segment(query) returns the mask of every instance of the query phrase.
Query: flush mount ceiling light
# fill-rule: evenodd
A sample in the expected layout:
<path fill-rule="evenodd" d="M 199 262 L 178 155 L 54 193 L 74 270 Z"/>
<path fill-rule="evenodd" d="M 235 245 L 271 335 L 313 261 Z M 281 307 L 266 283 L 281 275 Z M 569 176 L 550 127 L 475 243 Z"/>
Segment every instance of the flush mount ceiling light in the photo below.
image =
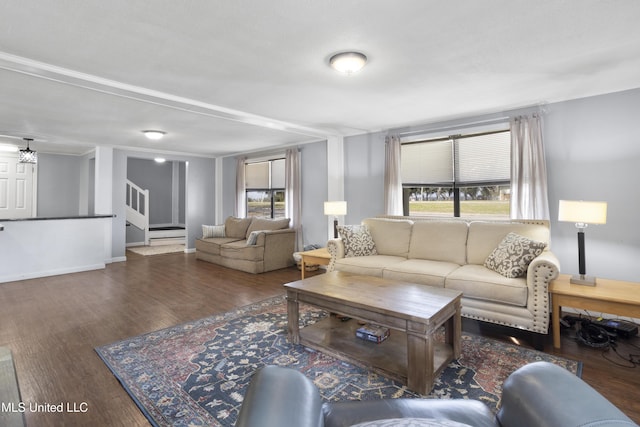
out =
<path fill-rule="evenodd" d="M 344 74 L 350 75 L 357 72 L 364 67 L 367 61 L 367 57 L 363 54 L 359 52 L 342 52 L 332 56 L 329 61 L 330 66 L 335 70 Z"/>
<path fill-rule="evenodd" d="M 167 132 L 156 130 L 143 130 L 142 132 L 148 139 L 153 140 L 160 140 L 166 133 Z"/>
<path fill-rule="evenodd" d="M 18 161 L 20 163 L 26 163 L 37 164 L 37 152 L 29 148 L 29 143 L 34 140 L 31 138 L 23 138 L 27 143 L 27 148 L 19 150 L 19 154 Z"/>

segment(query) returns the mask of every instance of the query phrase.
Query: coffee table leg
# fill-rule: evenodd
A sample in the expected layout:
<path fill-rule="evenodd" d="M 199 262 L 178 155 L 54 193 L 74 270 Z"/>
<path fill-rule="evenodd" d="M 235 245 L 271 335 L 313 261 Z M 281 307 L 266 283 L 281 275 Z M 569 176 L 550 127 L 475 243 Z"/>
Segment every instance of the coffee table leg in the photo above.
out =
<path fill-rule="evenodd" d="M 433 386 L 434 376 L 434 345 L 433 338 L 431 333 L 419 333 L 407 331 L 407 354 L 408 358 L 407 375 L 407 387 L 411 390 L 424 395 L 429 394 Z"/>
<path fill-rule="evenodd" d="M 461 306 L 459 302 L 456 306 L 456 311 L 445 323 L 445 342 L 451 346 L 453 354 L 453 359 L 459 359 L 461 352 Z"/>
<path fill-rule="evenodd" d="M 288 335 L 289 339 L 292 344 L 299 344 L 300 340 L 299 329 L 299 305 L 297 297 L 297 293 L 288 291 L 287 294 L 287 308 L 288 330 Z"/>

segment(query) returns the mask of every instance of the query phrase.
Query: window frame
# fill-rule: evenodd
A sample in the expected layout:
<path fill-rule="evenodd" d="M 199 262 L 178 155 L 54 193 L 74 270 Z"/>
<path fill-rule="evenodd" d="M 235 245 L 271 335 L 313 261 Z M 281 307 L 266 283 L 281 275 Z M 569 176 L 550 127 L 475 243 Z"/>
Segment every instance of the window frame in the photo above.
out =
<path fill-rule="evenodd" d="M 458 181 L 459 172 L 456 168 L 459 166 L 458 141 L 469 138 L 474 138 L 502 133 L 506 133 L 510 135 L 510 129 L 500 128 L 486 131 L 463 134 L 455 134 L 446 136 L 424 139 L 415 140 L 401 144 L 403 147 L 409 145 L 431 143 L 447 141 L 451 141 L 451 181 L 444 181 L 424 183 L 415 183 L 402 181 L 403 213 L 404 216 L 410 216 L 410 189 L 419 188 L 445 188 L 450 189 L 453 193 L 452 197 L 453 205 L 453 217 L 457 218 L 461 218 L 461 206 L 460 189 L 470 187 L 511 186 L 511 177 L 505 179 L 470 181 Z M 511 170 L 511 148 L 509 143 L 509 161 L 508 170 Z"/>
<path fill-rule="evenodd" d="M 260 216 L 252 215 L 259 218 L 279 218 L 276 214 L 276 193 L 282 192 L 284 202 L 286 199 L 286 191 L 283 180 L 283 187 L 274 187 L 273 184 L 274 179 L 273 172 L 273 163 L 277 161 L 285 161 L 285 157 L 278 156 L 273 158 L 256 160 L 249 160 L 245 162 L 245 183 L 247 176 L 247 168 L 249 165 L 263 163 L 268 163 L 268 187 L 247 187 L 245 184 L 245 217 L 249 217 L 250 211 L 249 193 L 254 192 L 263 192 L 269 194 L 270 206 L 270 217 L 259 215 Z M 283 213 L 283 218 L 286 217 Z"/>

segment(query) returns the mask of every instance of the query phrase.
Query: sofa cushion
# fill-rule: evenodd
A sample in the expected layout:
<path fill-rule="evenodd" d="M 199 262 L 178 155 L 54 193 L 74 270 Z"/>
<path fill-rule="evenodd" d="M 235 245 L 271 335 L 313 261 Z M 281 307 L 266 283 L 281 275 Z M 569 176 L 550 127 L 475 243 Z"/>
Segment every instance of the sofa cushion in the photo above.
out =
<path fill-rule="evenodd" d="M 462 291 L 463 297 L 488 301 L 522 307 L 526 307 L 528 292 L 527 283 L 525 278 L 507 278 L 481 265 L 473 265 L 469 264 L 460 267 L 447 276 L 445 280 L 445 288 Z"/>
<path fill-rule="evenodd" d="M 196 239 L 196 250 L 208 253 L 214 255 L 220 255 L 220 249 L 222 245 L 233 242 L 238 241 L 238 239 L 225 237 L 219 238 L 212 238 Z"/>
<path fill-rule="evenodd" d="M 474 221 L 469 224 L 469 229 L 467 243 L 467 264 L 474 264 L 483 265 L 487 258 L 510 231 L 536 241 L 549 244 L 549 226 L 505 221 L 506 222 L 490 222 Z"/>
<path fill-rule="evenodd" d="M 377 218 L 369 218 L 362 221 L 362 224 L 367 226 L 376 245 L 377 253 L 383 255 L 407 257 L 409 250 L 409 246 L 412 229 L 413 221 L 407 220 L 400 220 Z"/>
<path fill-rule="evenodd" d="M 511 231 L 494 250 L 485 261 L 484 266 L 508 278 L 524 277 L 526 275 L 528 266 L 534 258 L 541 254 L 546 246 L 546 243 L 535 241 L 519 235 Z"/>
<path fill-rule="evenodd" d="M 231 242 L 220 246 L 220 252 L 221 256 L 237 260 L 254 261 L 263 261 L 264 257 L 264 245 L 247 245 L 246 240 L 238 240 L 240 241 Z"/>
<path fill-rule="evenodd" d="M 383 273 L 383 277 L 387 279 L 399 280 L 419 284 L 437 287 L 444 287 L 445 283 L 445 277 L 458 268 L 459 264 L 446 262 L 420 259 L 410 259 L 399 263 L 395 263 L 386 267 Z"/>
<path fill-rule="evenodd" d="M 246 239 L 247 234 L 247 230 L 252 221 L 252 218 L 244 218 L 228 217 L 225 222 L 225 233 L 226 237 L 234 238 L 239 239 Z"/>
<path fill-rule="evenodd" d="M 223 225 L 202 225 L 202 231 L 203 235 L 202 238 L 204 238 L 225 237 L 225 226 Z"/>
<path fill-rule="evenodd" d="M 373 256 L 342 258 L 335 261 L 335 270 L 361 275 L 367 275 L 379 277 L 383 277 L 383 272 L 384 268 L 407 260 L 403 257 L 396 257 L 384 255 L 371 255 Z"/>
<path fill-rule="evenodd" d="M 411 259 L 420 259 L 449 262 L 461 265 L 466 264 L 466 248 L 468 228 L 468 224 L 463 221 L 436 221 L 427 220 L 423 221 L 416 221 L 413 226 L 408 257 Z"/>
<path fill-rule="evenodd" d="M 259 231 L 264 230 L 268 231 L 275 230 L 284 229 L 289 227 L 290 219 L 288 218 L 279 218 L 275 219 L 265 218 L 256 218 L 254 217 L 247 229 L 245 237 L 248 238 L 250 234 L 254 231 Z"/>
<path fill-rule="evenodd" d="M 345 225 L 337 227 L 340 237 L 343 241 L 345 257 L 355 257 L 375 255 L 377 254 L 376 246 L 366 225 Z"/>

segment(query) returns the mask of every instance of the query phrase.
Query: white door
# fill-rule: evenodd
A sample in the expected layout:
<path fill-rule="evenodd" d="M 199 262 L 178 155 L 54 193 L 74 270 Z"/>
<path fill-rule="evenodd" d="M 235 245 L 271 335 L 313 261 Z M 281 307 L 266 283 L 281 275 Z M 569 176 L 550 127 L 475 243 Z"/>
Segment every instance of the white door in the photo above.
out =
<path fill-rule="evenodd" d="M 35 164 L 19 163 L 17 155 L 2 155 L 0 158 L 0 218 L 8 219 L 33 217 L 35 208 L 34 197 L 35 194 L 34 185 L 36 181 L 34 177 L 35 169 Z"/>

